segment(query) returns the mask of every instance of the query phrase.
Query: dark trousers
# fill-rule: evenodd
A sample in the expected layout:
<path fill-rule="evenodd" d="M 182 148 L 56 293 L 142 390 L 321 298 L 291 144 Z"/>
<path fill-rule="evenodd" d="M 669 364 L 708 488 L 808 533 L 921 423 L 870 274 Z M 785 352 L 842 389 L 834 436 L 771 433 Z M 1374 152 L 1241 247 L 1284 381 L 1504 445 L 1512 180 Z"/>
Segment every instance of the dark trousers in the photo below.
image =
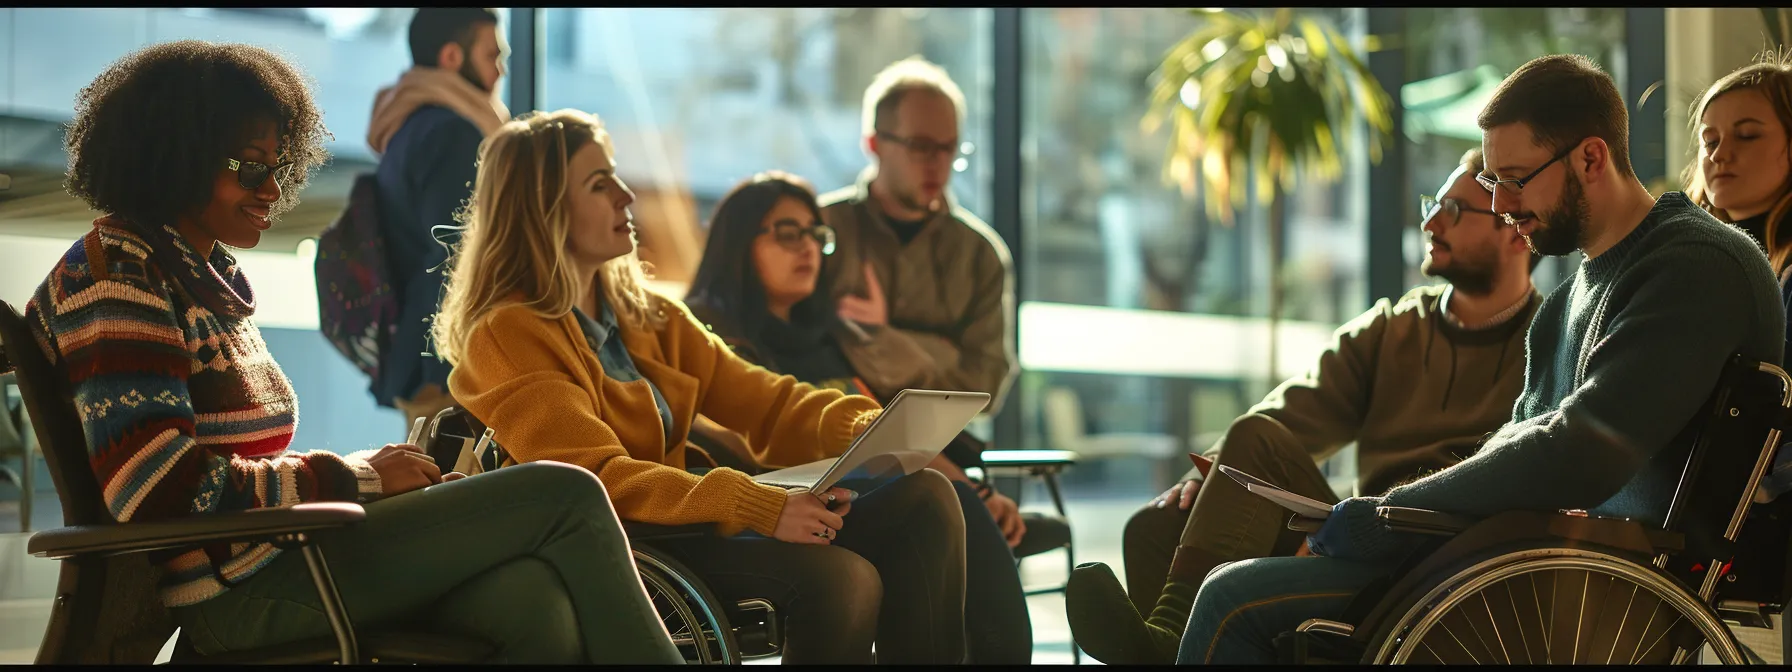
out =
<path fill-rule="evenodd" d="M 1029 611 L 1015 558 L 995 520 L 973 487 L 966 483 L 954 481 L 965 524 L 966 592 L 964 614 L 967 630 L 968 662 L 975 664 L 1027 664 L 1031 662 L 1033 644 Z"/>
<path fill-rule="evenodd" d="M 1218 465 L 1230 466 L 1297 494 L 1333 504 L 1339 500 L 1312 458 L 1281 423 L 1264 415 L 1248 414 L 1237 419 L 1227 430 L 1213 471 L 1202 484 L 1190 509 L 1183 511 L 1173 501 L 1160 508 L 1148 504 L 1129 519 L 1123 532 L 1123 556 L 1129 596 L 1142 615 L 1151 613 L 1165 584 L 1177 545 L 1195 547 L 1227 561 L 1292 555 L 1304 541 L 1305 534 L 1286 529 L 1290 511 L 1249 491 L 1217 470 Z"/>
<path fill-rule="evenodd" d="M 636 574 L 628 542 L 599 480 L 587 470 L 555 463 L 523 464 L 368 503 L 365 522 L 314 535 L 336 583 L 350 622 L 358 631 L 400 626 L 477 638 L 498 646 L 493 663 L 683 663 Z M 331 631 L 304 560 L 299 551 L 286 551 L 242 583 L 207 601 L 173 610 L 175 618 L 201 655 L 331 636 Z"/>
<path fill-rule="evenodd" d="M 863 664 L 871 662 L 874 641 L 879 663 L 962 663 L 965 653 L 966 521 L 949 480 L 934 470 L 924 470 L 870 491 L 853 504 L 831 545 L 792 544 L 749 533 L 732 537 L 702 536 L 658 541 L 654 544 L 695 571 L 720 600 L 731 602 L 760 597 L 773 602 L 784 621 L 783 663 L 792 664 Z"/>

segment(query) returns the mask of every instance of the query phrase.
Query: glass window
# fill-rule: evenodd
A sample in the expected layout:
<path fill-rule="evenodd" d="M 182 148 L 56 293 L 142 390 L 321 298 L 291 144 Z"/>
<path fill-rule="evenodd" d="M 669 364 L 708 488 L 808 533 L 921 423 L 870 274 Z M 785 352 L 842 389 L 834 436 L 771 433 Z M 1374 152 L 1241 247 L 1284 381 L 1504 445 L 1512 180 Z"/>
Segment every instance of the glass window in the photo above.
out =
<path fill-rule="evenodd" d="M 1463 153 L 1482 142 L 1476 117 L 1502 79 L 1529 60 L 1549 53 L 1576 53 L 1590 57 L 1612 75 L 1626 100 L 1634 100 L 1641 91 L 1625 91 L 1624 8 L 1555 8 L 1505 7 L 1497 8 L 1412 8 L 1405 10 L 1407 79 L 1399 94 L 1406 115 L 1401 146 L 1407 152 L 1409 183 L 1402 213 L 1410 212 L 1403 239 L 1409 285 L 1435 283 L 1418 272 L 1424 245 L 1416 206 L 1419 194 L 1433 194 L 1458 164 Z M 1578 254 L 1546 259 L 1534 273 L 1534 283 L 1545 293 L 1573 273 L 1579 258 Z"/>
<path fill-rule="evenodd" d="M 687 283 L 700 256 L 707 219 L 717 201 L 739 181 L 766 169 L 781 169 L 809 179 L 823 193 L 851 184 L 867 163 L 860 133 L 861 96 L 875 73 L 896 60 L 918 54 L 945 68 L 965 93 L 967 110 L 961 138 L 977 147 L 984 143 L 991 116 L 991 10 L 966 8 L 545 8 L 538 105 L 542 109 L 577 108 L 600 115 L 616 141 L 619 169 L 636 193 L 643 257 L 654 263 L 660 281 Z M 949 187 L 961 205 L 987 218 L 990 165 L 974 152 Z"/>
<path fill-rule="evenodd" d="M 1184 449 L 1204 450 L 1240 414 L 1282 378 L 1305 371 L 1330 340 L 1331 330 L 1366 307 L 1366 152 L 1350 153 L 1342 179 L 1332 184 L 1300 182 L 1287 196 L 1283 253 L 1284 296 L 1275 379 L 1268 372 L 1268 207 L 1248 206 L 1229 224 L 1208 218 L 1200 195 L 1187 196 L 1161 179 L 1168 132 L 1142 132 L 1154 74 L 1166 51 L 1203 22 L 1182 9 L 1041 8 L 1024 10 L 1023 209 L 1025 281 L 1021 325 L 1024 444 L 1074 449 L 1087 456 L 1145 457 L 1141 460 L 1095 460 L 1072 478 L 1165 485 L 1190 467 Z M 1362 10 L 1302 10 L 1320 12 L 1348 34 L 1361 35 Z"/>
<path fill-rule="evenodd" d="M 366 379 L 314 332 L 319 319 L 308 243 L 342 211 L 354 175 L 373 170 L 376 163 L 365 138 L 376 91 L 392 84 L 412 64 L 407 39 L 411 8 L 271 9 L 273 8 L 0 8 L 0 128 L 0 172 L 12 177 L 12 187 L 0 192 L 0 249 L 6 250 L 0 269 L 0 298 L 21 307 L 54 262 L 97 216 L 62 188 L 67 162 L 63 126 L 72 118 L 75 95 L 110 64 L 131 51 L 150 44 L 189 38 L 255 44 L 282 54 L 312 79 L 312 92 L 335 139 L 325 144 L 333 157 L 312 180 L 297 208 L 283 217 L 254 250 L 236 254 L 255 285 L 258 305 L 256 319 L 273 353 L 297 388 L 306 422 L 300 424 L 294 446 L 306 449 L 362 450 L 382 435 L 394 441 L 405 428 L 395 412 L 377 409 L 370 398 L 353 392 L 366 389 Z"/>

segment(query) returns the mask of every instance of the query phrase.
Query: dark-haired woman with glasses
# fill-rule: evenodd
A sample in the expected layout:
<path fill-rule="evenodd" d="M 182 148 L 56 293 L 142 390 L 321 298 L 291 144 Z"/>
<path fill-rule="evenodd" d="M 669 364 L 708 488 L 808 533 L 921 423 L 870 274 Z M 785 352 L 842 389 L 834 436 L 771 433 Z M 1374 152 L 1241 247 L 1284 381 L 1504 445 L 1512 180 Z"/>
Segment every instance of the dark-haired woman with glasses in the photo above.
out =
<path fill-rule="evenodd" d="M 413 444 L 347 454 L 287 451 L 298 420 L 297 397 L 252 320 L 257 298 L 228 248 L 254 248 L 326 158 L 322 117 L 298 70 L 267 50 L 245 45 L 182 41 L 151 46 L 121 58 L 79 93 L 67 138 L 69 190 L 103 215 L 57 264 L 26 307 L 27 320 L 73 394 L 104 505 L 117 523 L 146 522 L 323 501 L 366 502 L 365 522 L 314 535 L 340 591 L 349 622 L 362 631 L 404 626 L 463 636 L 494 645 L 493 663 L 676 663 L 682 661 L 644 592 L 607 493 L 591 472 L 566 465 L 537 465 L 469 478 L 443 473 Z M 151 554 L 164 573 L 158 592 L 196 654 L 207 655 L 330 637 L 331 630 L 304 558 L 266 543 L 222 543 Z"/>
<path fill-rule="evenodd" d="M 686 301 L 693 315 L 720 336 L 741 358 L 816 386 L 888 400 L 901 388 L 928 387 L 927 373 L 894 365 L 915 359 L 877 351 L 846 321 L 837 316 L 823 294 L 816 294 L 817 281 L 836 244 L 834 230 L 822 222 L 816 196 L 805 180 L 779 171 L 767 171 L 740 184 L 720 201 L 710 223 L 708 243 Z M 965 614 L 969 663 L 1022 664 L 1031 662 L 1031 628 L 1024 595 L 1011 547 L 1021 542 L 1026 527 L 1013 500 L 967 478 L 962 467 L 974 465 L 976 450 L 966 450 L 964 436 L 929 466 L 952 478 L 964 514 L 966 543 L 966 591 Z M 712 433 L 706 438 L 726 442 Z"/>

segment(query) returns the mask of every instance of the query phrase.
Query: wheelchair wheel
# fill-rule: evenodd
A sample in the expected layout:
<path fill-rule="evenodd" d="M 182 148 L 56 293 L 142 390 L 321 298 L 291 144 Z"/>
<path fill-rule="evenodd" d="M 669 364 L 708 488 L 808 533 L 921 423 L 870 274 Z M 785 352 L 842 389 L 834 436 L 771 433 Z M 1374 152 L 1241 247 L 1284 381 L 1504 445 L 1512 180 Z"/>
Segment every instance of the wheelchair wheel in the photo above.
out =
<path fill-rule="evenodd" d="M 743 662 L 734 632 L 721 607 L 721 602 L 698 580 L 693 572 L 667 555 L 642 544 L 634 544 L 633 555 L 644 586 L 648 595 L 672 639 L 688 663 L 734 665 Z"/>
<path fill-rule="evenodd" d="M 1723 664 L 1747 663 L 1732 633 L 1694 593 L 1654 568 L 1589 549 L 1545 548 L 1506 553 L 1478 563 L 1443 580 L 1422 593 L 1393 624 L 1371 643 L 1371 664 L 1681 664 L 1708 644 Z"/>

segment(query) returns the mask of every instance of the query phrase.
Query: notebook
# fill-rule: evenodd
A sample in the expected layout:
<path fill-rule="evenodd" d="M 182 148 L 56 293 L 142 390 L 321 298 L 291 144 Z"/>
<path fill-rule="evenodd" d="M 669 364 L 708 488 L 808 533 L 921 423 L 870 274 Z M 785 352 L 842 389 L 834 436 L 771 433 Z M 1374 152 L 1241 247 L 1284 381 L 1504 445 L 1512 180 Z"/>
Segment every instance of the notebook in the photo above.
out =
<path fill-rule="evenodd" d="M 1327 520 L 1333 507 L 1316 500 L 1287 491 L 1227 465 L 1219 465 L 1217 469 L 1245 487 L 1249 491 L 1272 501 L 1304 517 Z"/>

